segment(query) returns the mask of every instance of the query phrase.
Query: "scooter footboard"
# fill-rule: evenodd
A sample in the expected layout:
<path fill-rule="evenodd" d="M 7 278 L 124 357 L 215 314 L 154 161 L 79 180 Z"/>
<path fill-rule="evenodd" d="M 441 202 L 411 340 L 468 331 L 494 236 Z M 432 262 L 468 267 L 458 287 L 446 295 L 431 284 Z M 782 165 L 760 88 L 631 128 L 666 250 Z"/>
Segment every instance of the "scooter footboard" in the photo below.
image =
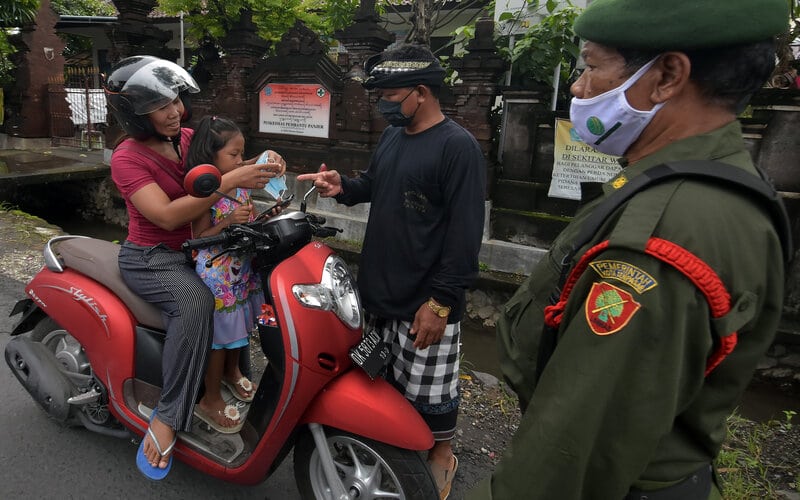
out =
<path fill-rule="evenodd" d="M 356 434 L 401 448 L 419 451 L 429 450 L 434 444 L 433 435 L 424 420 L 408 401 L 393 387 L 383 379 L 370 380 L 368 376 L 360 370 L 353 369 L 331 382 L 313 401 L 301 419 L 302 423 L 318 423 Z"/>

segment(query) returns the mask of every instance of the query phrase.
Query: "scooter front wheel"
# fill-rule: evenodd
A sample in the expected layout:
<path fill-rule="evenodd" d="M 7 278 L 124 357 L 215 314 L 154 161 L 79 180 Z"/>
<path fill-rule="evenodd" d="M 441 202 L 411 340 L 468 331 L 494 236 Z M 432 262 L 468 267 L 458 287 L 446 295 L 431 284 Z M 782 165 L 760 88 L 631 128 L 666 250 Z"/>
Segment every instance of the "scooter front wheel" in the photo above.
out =
<path fill-rule="evenodd" d="M 434 481 L 423 457 L 417 451 L 401 449 L 360 436 L 330 428 L 325 428 L 326 439 L 338 476 L 350 497 L 362 500 L 387 498 L 413 500 L 430 500 L 438 497 Z M 310 432 L 304 432 L 299 436 L 294 452 L 294 471 L 299 491 L 304 499 L 334 499 L 332 489 L 325 474 L 318 450 Z"/>

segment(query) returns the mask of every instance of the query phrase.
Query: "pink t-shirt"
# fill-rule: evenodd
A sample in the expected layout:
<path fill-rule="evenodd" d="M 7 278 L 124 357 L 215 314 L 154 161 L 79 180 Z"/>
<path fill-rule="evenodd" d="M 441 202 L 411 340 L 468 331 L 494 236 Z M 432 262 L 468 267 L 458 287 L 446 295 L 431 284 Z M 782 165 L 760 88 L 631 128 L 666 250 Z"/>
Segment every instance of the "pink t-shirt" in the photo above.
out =
<path fill-rule="evenodd" d="M 174 200 L 187 194 L 182 185 L 184 174 L 184 166 L 182 161 L 173 161 L 142 145 L 131 139 L 127 139 L 117 146 L 111 158 L 111 176 L 126 203 L 129 218 L 128 235 L 127 240 L 137 245 L 148 247 L 163 243 L 173 250 L 180 250 L 181 244 L 192 236 L 190 223 L 171 231 L 159 227 L 140 213 L 130 200 L 131 196 L 144 186 L 155 183 L 166 193 L 170 200 Z M 194 130 L 182 127 L 181 132 L 181 156 L 185 159 Z"/>

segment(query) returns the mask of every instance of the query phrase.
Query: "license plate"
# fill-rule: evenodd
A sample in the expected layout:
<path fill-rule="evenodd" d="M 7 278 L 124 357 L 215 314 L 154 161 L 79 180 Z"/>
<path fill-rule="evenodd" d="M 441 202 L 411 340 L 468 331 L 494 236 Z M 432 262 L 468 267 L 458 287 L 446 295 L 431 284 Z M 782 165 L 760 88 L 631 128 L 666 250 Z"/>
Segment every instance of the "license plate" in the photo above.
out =
<path fill-rule="evenodd" d="M 389 347 L 384 343 L 380 334 L 377 330 L 371 329 L 361 340 L 358 344 L 349 350 L 349 355 L 353 362 L 364 370 L 368 375 L 373 380 L 380 375 L 387 363 L 389 358 Z"/>

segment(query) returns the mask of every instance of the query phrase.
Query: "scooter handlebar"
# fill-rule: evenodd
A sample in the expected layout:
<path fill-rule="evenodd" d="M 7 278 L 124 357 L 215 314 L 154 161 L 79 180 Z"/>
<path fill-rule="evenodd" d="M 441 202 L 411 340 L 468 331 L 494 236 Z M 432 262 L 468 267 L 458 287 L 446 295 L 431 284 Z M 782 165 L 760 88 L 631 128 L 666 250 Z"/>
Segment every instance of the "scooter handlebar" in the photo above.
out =
<path fill-rule="evenodd" d="M 187 240 L 182 245 L 182 250 L 185 252 L 195 250 L 195 249 L 206 248 L 217 245 L 227 245 L 230 241 L 230 236 L 225 230 L 218 235 Z"/>
<path fill-rule="evenodd" d="M 297 239 L 291 233 L 297 229 L 298 224 L 290 224 L 290 228 L 285 227 L 276 233 L 265 231 L 261 223 L 257 221 L 253 223 L 235 224 L 225 228 L 217 235 L 186 240 L 182 245 L 181 249 L 191 261 L 193 250 L 218 246 L 222 247 L 221 253 L 236 249 L 241 250 L 245 249 L 256 250 L 255 244 L 263 245 L 265 242 L 270 249 L 274 244 L 280 246 L 281 239 L 286 238 L 288 242 Z M 303 213 L 312 234 L 318 237 L 329 237 L 343 231 L 342 229 L 323 226 L 326 221 L 324 217 L 311 214 Z"/>

